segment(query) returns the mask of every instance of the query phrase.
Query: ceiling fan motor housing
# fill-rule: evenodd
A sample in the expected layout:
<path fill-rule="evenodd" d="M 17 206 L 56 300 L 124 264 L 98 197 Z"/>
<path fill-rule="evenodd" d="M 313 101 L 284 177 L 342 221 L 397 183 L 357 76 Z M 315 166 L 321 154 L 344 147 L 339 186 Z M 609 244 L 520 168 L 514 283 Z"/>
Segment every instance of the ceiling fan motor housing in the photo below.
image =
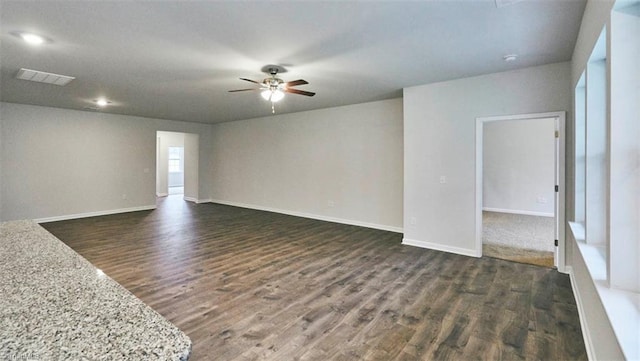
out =
<path fill-rule="evenodd" d="M 282 88 L 284 83 L 285 82 L 281 79 L 273 77 L 269 78 L 265 78 L 263 81 L 263 85 L 268 88 L 273 90 Z"/>

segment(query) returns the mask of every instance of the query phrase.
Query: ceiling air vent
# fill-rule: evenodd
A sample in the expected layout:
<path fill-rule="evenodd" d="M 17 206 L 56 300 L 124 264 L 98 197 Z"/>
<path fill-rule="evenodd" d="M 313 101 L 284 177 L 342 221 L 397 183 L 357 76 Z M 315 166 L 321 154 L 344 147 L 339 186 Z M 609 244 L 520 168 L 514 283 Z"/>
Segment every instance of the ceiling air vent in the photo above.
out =
<path fill-rule="evenodd" d="M 15 78 L 19 79 L 50 84 L 62 86 L 66 85 L 76 77 L 73 77 L 62 75 L 39 71 L 21 68 Z"/>

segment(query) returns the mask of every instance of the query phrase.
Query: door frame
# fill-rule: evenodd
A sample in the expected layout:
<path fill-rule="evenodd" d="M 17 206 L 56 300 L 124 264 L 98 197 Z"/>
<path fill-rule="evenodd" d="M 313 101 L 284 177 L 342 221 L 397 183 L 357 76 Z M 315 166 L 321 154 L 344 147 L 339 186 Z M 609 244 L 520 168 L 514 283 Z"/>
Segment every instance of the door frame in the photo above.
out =
<path fill-rule="evenodd" d="M 566 273 L 565 262 L 565 133 L 566 111 L 558 111 L 556 112 L 549 112 L 500 116 L 480 117 L 476 118 L 476 183 L 475 187 L 476 217 L 476 253 L 480 258 L 482 255 L 482 232 L 483 228 L 482 221 L 483 189 L 483 128 L 485 123 L 495 121 L 502 121 L 532 119 L 555 118 L 555 129 L 557 133 L 555 145 L 555 180 L 558 190 L 555 194 L 554 210 L 555 214 L 555 234 L 559 245 L 555 247 L 554 258 L 554 264 L 560 272 Z"/>
<path fill-rule="evenodd" d="M 184 150 L 183 154 L 184 170 L 184 190 L 183 199 L 190 202 L 199 203 L 199 179 L 200 175 L 199 170 L 200 136 L 198 133 L 192 133 L 157 130 L 156 133 L 156 190 L 155 192 L 157 197 L 163 197 L 168 195 L 168 172 L 162 172 L 160 168 L 168 166 L 166 153 L 168 152 L 168 144 L 162 144 L 162 135 L 167 133 L 181 135 L 183 138 L 182 146 Z M 166 185 L 161 181 L 161 177 L 167 179 Z M 163 187 L 162 192 L 157 192 L 161 184 Z"/>

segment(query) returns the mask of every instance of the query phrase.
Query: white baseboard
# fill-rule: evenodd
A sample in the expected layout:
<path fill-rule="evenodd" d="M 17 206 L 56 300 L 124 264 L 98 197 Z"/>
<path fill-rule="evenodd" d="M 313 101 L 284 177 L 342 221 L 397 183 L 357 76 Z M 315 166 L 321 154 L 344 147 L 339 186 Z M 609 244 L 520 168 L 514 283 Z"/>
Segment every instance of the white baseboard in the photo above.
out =
<path fill-rule="evenodd" d="M 336 223 L 358 226 L 368 228 L 376 229 L 398 233 L 403 233 L 403 229 L 399 227 L 390 226 L 358 221 L 350 220 L 307 213 L 286 210 L 268 207 L 254 205 L 236 202 L 226 201 L 222 200 L 213 199 L 209 202 L 220 204 L 265 211 L 312 219 Z"/>
<path fill-rule="evenodd" d="M 159 197 L 167 197 L 168 195 L 168 193 L 156 193 L 156 196 Z"/>
<path fill-rule="evenodd" d="M 59 216 L 34 219 L 35 223 L 43 223 L 59 221 L 75 219 L 107 215 L 139 211 L 150 210 L 156 209 L 156 205 L 147 205 L 149 206 L 144 206 L 118 209 L 101 211 L 100 211 L 75 214 Z"/>
<path fill-rule="evenodd" d="M 569 275 L 573 293 L 575 299 L 579 317 L 583 337 L 588 358 L 588 360 L 595 360 L 595 355 L 593 342 L 591 338 L 588 326 L 585 315 L 586 315 L 581 297 L 572 267 L 570 266 L 565 266 L 565 270 Z"/>
<path fill-rule="evenodd" d="M 482 210 L 485 211 L 504 213 L 518 214 L 525 215 L 539 216 L 546 217 L 555 217 L 554 213 L 541 212 L 531 211 L 519 210 L 507 209 L 495 208 L 487 207 L 483 207 Z"/>
<path fill-rule="evenodd" d="M 208 199 L 199 199 L 195 202 L 199 204 L 204 203 L 212 203 L 212 201 L 209 197 Z"/>
<path fill-rule="evenodd" d="M 186 201 L 192 202 L 194 203 L 198 203 L 198 199 L 194 197 L 191 197 L 183 196 L 183 199 Z"/>
<path fill-rule="evenodd" d="M 451 253 L 462 255 L 466 256 L 478 258 L 482 256 L 475 250 L 457 247 L 450 246 L 434 243 L 423 241 L 409 239 L 403 238 L 402 244 L 412 246 L 429 249 Z"/>

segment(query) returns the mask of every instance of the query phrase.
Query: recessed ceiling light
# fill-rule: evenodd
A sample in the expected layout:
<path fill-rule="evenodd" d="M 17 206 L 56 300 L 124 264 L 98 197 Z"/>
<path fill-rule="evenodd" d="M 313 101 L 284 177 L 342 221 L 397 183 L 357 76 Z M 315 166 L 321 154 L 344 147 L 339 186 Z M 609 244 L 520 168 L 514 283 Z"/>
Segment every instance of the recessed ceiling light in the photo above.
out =
<path fill-rule="evenodd" d="M 503 56 L 504 61 L 509 62 L 515 61 L 517 59 L 518 55 L 516 54 L 510 54 Z"/>
<path fill-rule="evenodd" d="M 22 33 L 21 36 L 25 42 L 26 42 L 33 45 L 39 45 L 44 43 L 45 39 L 39 35 L 27 33 Z"/>
<path fill-rule="evenodd" d="M 95 100 L 95 102 L 98 106 L 103 107 L 104 107 L 111 103 L 111 102 L 103 98 Z"/>
<path fill-rule="evenodd" d="M 24 32 L 12 32 L 11 34 L 22 39 L 22 40 L 31 45 L 37 46 L 49 42 L 51 42 L 51 40 L 43 36 L 34 33 Z"/>

